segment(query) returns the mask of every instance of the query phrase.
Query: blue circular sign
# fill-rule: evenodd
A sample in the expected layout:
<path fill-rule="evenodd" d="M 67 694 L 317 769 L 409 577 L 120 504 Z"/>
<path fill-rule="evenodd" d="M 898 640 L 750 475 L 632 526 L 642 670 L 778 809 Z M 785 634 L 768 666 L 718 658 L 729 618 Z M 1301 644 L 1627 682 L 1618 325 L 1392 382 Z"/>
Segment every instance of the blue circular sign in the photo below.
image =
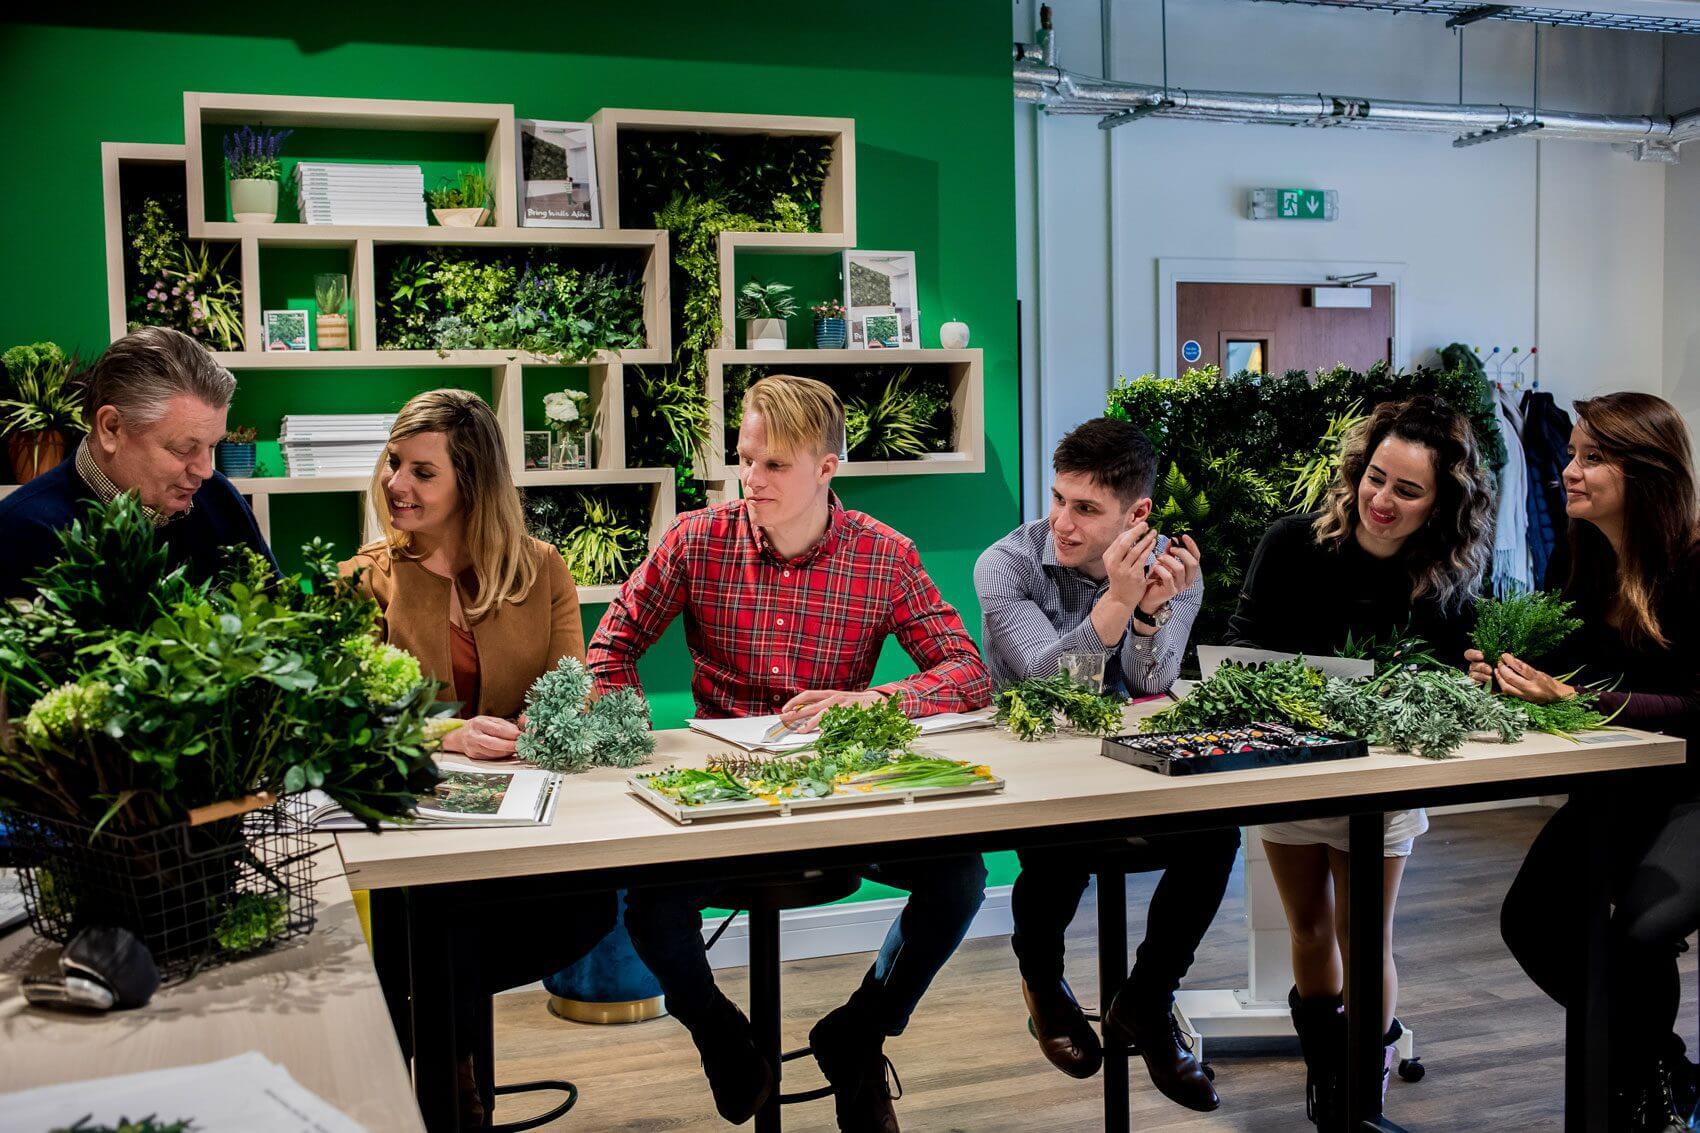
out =
<path fill-rule="evenodd" d="M 1188 340 L 1182 344 L 1181 353 L 1183 360 L 1188 363 L 1196 363 L 1201 357 L 1202 352 L 1199 342 L 1195 340 Z"/>

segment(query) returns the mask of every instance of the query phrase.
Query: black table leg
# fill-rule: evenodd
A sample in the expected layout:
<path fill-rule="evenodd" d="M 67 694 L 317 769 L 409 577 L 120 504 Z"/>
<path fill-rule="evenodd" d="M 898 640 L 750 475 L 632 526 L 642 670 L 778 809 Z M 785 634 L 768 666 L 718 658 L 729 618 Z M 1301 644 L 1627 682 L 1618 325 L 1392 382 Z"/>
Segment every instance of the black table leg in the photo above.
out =
<path fill-rule="evenodd" d="M 780 1082 L 782 1065 L 780 1024 L 781 1018 L 780 911 L 776 908 L 750 909 L 748 920 L 750 995 L 750 1014 L 756 1047 L 769 1062 L 773 1075 L 773 1088 L 768 1100 L 755 1116 L 755 1133 L 779 1133 L 782 1127 Z"/>
<path fill-rule="evenodd" d="M 411 966 L 408 949 L 409 937 L 406 893 L 398 889 L 369 890 L 369 905 L 374 965 L 405 1064 L 410 1063 L 413 1055 L 413 1031 L 411 1007 Z"/>
<path fill-rule="evenodd" d="M 1569 806 L 1583 810 L 1580 817 L 1584 844 L 1596 850 L 1586 856 L 1581 876 L 1576 878 L 1576 898 L 1585 904 L 1584 963 L 1577 974 L 1580 985 L 1573 990 L 1566 1022 L 1565 1107 L 1565 1133 L 1591 1133 L 1607 1129 L 1608 1066 L 1607 937 L 1609 918 L 1609 873 L 1607 848 L 1610 844 L 1605 807 L 1585 794 L 1571 794 Z"/>
<path fill-rule="evenodd" d="M 1125 873 L 1117 871 L 1101 871 L 1096 874 L 1098 907 L 1099 1011 L 1101 1020 L 1106 1017 L 1115 996 L 1128 974 Z M 1105 1042 L 1103 1065 L 1104 1112 L 1103 1127 L 1106 1133 L 1128 1133 L 1130 1128 L 1128 1067 L 1129 1059 L 1126 1047 Z"/>
<path fill-rule="evenodd" d="M 414 1087 L 423 1122 L 430 1133 L 453 1133 L 459 1129 L 459 1075 L 456 1056 L 455 1007 L 454 919 L 446 902 L 428 887 L 407 890 L 414 1046 Z"/>
<path fill-rule="evenodd" d="M 1385 1033 L 1382 1026 L 1384 986 L 1382 912 L 1384 905 L 1384 814 L 1375 812 L 1350 816 L 1349 822 L 1349 849 L 1347 914 L 1348 939 L 1345 943 L 1347 1025 L 1346 1112 L 1351 1133 L 1393 1133 L 1401 1128 L 1382 1117 L 1381 1092 Z"/>

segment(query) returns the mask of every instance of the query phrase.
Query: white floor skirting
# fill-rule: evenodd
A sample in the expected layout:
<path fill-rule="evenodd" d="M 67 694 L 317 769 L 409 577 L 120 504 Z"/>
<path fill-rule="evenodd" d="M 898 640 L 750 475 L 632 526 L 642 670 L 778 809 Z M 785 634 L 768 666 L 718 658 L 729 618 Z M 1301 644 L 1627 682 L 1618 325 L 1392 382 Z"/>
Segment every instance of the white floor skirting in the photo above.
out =
<path fill-rule="evenodd" d="M 781 915 L 781 960 L 792 960 L 876 951 L 883 941 L 890 926 L 903 907 L 904 897 L 784 911 Z M 967 934 L 969 938 L 1005 935 L 1011 933 L 1010 885 L 988 887 L 984 901 Z M 713 968 L 741 967 L 748 963 L 748 918 L 740 914 L 708 953 Z M 703 936 L 706 941 L 722 922 L 718 918 L 704 924 Z"/>

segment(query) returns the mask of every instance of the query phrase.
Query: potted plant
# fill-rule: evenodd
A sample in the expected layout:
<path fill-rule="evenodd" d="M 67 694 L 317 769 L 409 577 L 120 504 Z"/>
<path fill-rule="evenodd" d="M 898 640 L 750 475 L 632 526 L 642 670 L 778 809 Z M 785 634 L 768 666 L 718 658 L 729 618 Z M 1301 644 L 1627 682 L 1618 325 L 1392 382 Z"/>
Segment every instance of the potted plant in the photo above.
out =
<path fill-rule="evenodd" d="M 86 431 L 80 391 L 71 380 L 76 365 L 54 342 L 42 342 L 17 346 L 0 355 L 0 362 L 10 379 L 12 397 L 0 399 L 0 435 L 7 435 L 9 455 L 18 484 L 25 483 L 63 461 L 66 448 L 65 430 Z"/>
<path fill-rule="evenodd" d="M 486 223 L 490 213 L 491 192 L 489 180 L 482 169 L 465 169 L 451 183 L 446 177 L 437 188 L 427 191 L 426 196 L 434 217 L 442 227 L 477 227 Z"/>
<path fill-rule="evenodd" d="M 282 171 L 280 155 L 282 144 L 293 131 L 289 130 L 275 131 L 244 126 L 225 135 L 224 144 L 226 169 L 229 179 L 232 214 L 237 223 L 271 223 L 276 220 Z"/>
<path fill-rule="evenodd" d="M 407 815 L 438 779 L 432 760 L 434 721 L 452 710 L 412 656 L 375 638 L 378 610 L 352 579 L 339 578 L 328 544 L 305 547 L 306 571 L 280 579 L 267 562 L 249 550 L 210 585 L 193 583 L 171 568 L 160 534 L 133 493 L 92 510 L 64 534 L 61 556 L 37 576 L 52 601 L 0 605 L 0 811 L 25 874 L 26 903 L 38 931 L 61 942 L 89 923 L 128 928 L 143 939 L 163 972 L 183 973 L 308 930 L 312 923 L 311 871 L 301 867 L 310 846 L 285 798 L 313 787 L 369 825 Z"/>
<path fill-rule="evenodd" d="M 813 305 L 812 309 L 814 316 L 813 331 L 816 349 L 843 349 L 847 346 L 848 336 L 844 305 L 834 300 L 829 299 Z"/>
<path fill-rule="evenodd" d="M 321 350 L 345 350 L 349 348 L 348 319 L 343 310 L 347 297 L 347 275 L 342 273 L 317 273 L 315 277 L 315 299 L 317 306 L 315 325 L 317 348 Z"/>
<path fill-rule="evenodd" d="M 244 478 L 253 476 L 256 468 L 257 430 L 250 426 L 240 426 L 227 432 L 225 438 L 215 448 L 215 462 L 217 469 L 227 477 Z"/>
<path fill-rule="evenodd" d="M 580 405 L 589 395 L 583 391 L 567 389 L 544 395 L 544 412 L 555 438 L 551 448 L 550 468 L 560 470 L 590 468 L 590 433 L 592 422 L 580 409 Z"/>
<path fill-rule="evenodd" d="M 746 344 L 749 349 L 785 349 L 787 345 L 786 320 L 797 314 L 797 301 L 789 285 L 779 283 L 765 284 L 752 279 L 739 291 L 736 315 L 746 321 Z"/>

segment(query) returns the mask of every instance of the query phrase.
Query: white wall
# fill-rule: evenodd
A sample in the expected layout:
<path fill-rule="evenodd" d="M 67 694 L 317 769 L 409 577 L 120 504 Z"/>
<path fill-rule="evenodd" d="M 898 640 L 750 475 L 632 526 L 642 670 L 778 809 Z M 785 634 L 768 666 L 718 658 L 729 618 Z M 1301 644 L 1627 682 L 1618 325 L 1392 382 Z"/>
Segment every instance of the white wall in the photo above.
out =
<path fill-rule="evenodd" d="M 1685 163 L 1667 170 L 1665 222 L 1666 238 L 1664 328 L 1665 396 L 1673 401 L 1689 421 L 1691 434 L 1700 432 L 1700 146 L 1690 146 Z M 1670 106 L 1683 108 L 1700 105 L 1700 39 L 1671 40 L 1668 54 L 1669 100 Z"/>
<path fill-rule="evenodd" d="M 1015 111 L 1024 208 L 1019 220 L 1026 338 L 1036 367 L 1030 499 L 1041 498 L 1044 458 L 1063 431 L 1103 409 L 1103 393 L 1116 374 L 1173 370 L 1158 354 L 1157 260 L 1166 257 L 1392 261 L 1405 264 L 1402 306 L 1406 332 L 1400 364 L 1426 361 L 1444 343 L 1540 345 L 1539 376 L 1562 399 L 1613 388 L 1662 389 L 1670 306 L 1700 312 L 1700 254 L 1688 255 L 1683 272 L 1666 271 L 1667 166 L 1639 162 L 1596 143 L 1512 139 L 1459 150 L 1442 136 L 1147 120 L 1104 132 L 1093 118 L 1049 117 L 1022 106 Z M 1450 101 L 1459 96 L 1459 41 L 1440 19 L 1223 0 L 1190 0 L 1168 4 L 1169 80 L 1175 86 Z M 1659 112 L 1663 43 L 1655 36 L 1542 28 L 1540 105 L 1616 113 Z M 1464 100 L 1530 102 L 1534 27 L 1489 21 L 1464 32 Z M 1162 82 L 1158 0 L 1110 0 L 1109 75 L 1119 79 Z M 1339 189 L 1342 219 L 1324 225 L 1243 220 L 1245 190 L 1261 185 Z M 1097 1 L 1053 2 L 1063 67 L 1102 75 L 1105 55 Z M 1689 228 L 1700 215 L 1700 151 L 1669 176 L 1682 181 Z M 1700 326 L 1694 327 L 1687 389 L 1700 405 Z M 1017 0 L 1017 38 L 1031 39 L 1036 0 Z"/>

